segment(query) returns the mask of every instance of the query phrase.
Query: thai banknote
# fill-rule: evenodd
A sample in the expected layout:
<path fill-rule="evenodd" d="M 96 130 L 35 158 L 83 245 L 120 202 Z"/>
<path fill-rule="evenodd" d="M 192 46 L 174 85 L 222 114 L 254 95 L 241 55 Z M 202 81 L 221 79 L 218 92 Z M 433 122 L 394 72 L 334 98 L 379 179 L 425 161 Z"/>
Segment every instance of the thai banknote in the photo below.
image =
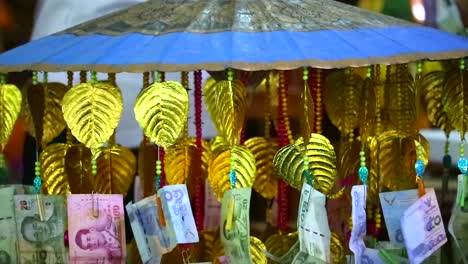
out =
<path fill-rule="evenodd" d="M 269 259 L 275 263 L 282 264 L 291 264 L 297 254 L 299 253 L 300 249 L 300 244 L 299 240 L 288 250 L 287 254 L 286 252 L 283 256 L 276 256 L 266 251 L 263 251 L 263 254 Z"/>
<path fill-rule="evenodd" d="M 222 203 L 221 216 L 221 230 L 220 232 L 225 251 L 225 256 L 227 256 L 230 263 L 240 263 L 247 264 L 252 263 L 250 248 L 250 229 L 249 216 L 251 192 L 251 188 L 233 188 L 225 192 Z"/>
<path fill-rule="evenodd" d="M 159 263 L 162 255 L 171 251 L 176 245 L 169 245 L 169 239 L 166 228 L 160 225 L 159 220 L 158 205 L 156 201 L 157 197 L 155 196 L 150 196 L 134 204 L 130 203 L 126 205 L 127 214 L 129 218 L 134 236 L 141 258 L 144 263 L 155 262 Z"/>
<path fill-rule="evenodd" d="M 405 211 L 401 219 L 402 231 L 408 255 L 411 262 L 416 264 L 420 263 L 431 255 L 440 248 L 447 242 L 447 238 L 440 210 L 438 204 L 434 189 L 429 188 L 424 196 L 421 197 Z"/>
<path fill-rule="evenodd" d="M 458 206 L 455 201 L 452 213 L 448 226 L 448 230 L 451 236 L 453 243 L 452 242 L 453 262 L 455 264 L 468 264 L 468 208 L 462 208 Z M 456 201 L 460 198 L 461 193 L 464 189 L 462 188 L 463 184 L 463 179 L 464 175 L 458 175 L 458 184 L 457 197 Z"/>
<path fill-rule="evenodd" d="M 124 218 L 123 199 L 122 195 L 94 194 L 72 194 L 67 196 L 69 226 L 68 224 L 70 263 L 125 263 L 126 251 L 125 228 Z"/>
<path fill-rule="evenodd" d="M 14 208 L 14 200 L 13 196 L 15 191 L 15 186 L 10 186 L 6 187 L 0 187 L 0 201 L 2 201 L 0 205 L 0 263 L 9 264 L 17 263 L 17 259 L 16 244 L 17 240 L 16 229 L 15 215 Z"/>
<path fill-rule="evenodd" d="M 325 264 L 328 263 L 320 259 L 310 255 L 300 250 L 292 261 L 291 264 Z"/>
<path fill-rule="evenodd" d="M 197 243 L 199 240 L 198 234 L 194 219 L 186 186 L 185 184 L 179 184 L 175 185 L 168 185 L 158 190 L 158 194 L 161 200 L 163 210 L 166 221 L 170 244 L 174 243 L 178 244 Z"/>
<path fill-rule="evenodd" d="M 361 263 L 361 258 L 366 248 L 364 242 L 364 238 L 367 232 L 366 227 L 366 214 L 365 210 L 366 194 L 366 185 L 354 185 L 351 190 L 352 202 L 352 224 L 351 237 L 349 243 L 349 248 L 354 254 L 355 263 Z"/>
<path fill-rule="evenodd" d="M 323 261 L 328 262 L 330 261 L 330 238 L 331 234 L 328 222 L 327 212 L 325 207 L 326 197 L 321 193 L 313 188 L 310 184 L 304 183 L 302 188 L 297 222 L 298 226 L 300 246 L 300 250 L 308 255 L 312 256 Z"/>
<path fill-rule="evenodd" d="M 64 234 L 67 225 L 66 220 L 65 197 L 57 195 L 15 195 L 14 200 L 16 225 L 16 229 L 18 240 L 18 251 L 19 263 L 67 263 L 67 251 L 64 244 Z M 43 208 L 42 213 L 39 208 Z"/>
<path fill-rule="evenodd" d="M 401 223 L 400 221 L 403 214 L 408 208 L 418 200 L 418 190 L 414 189 L 410 190 L 379 193 L 380 200 L 389 238 L 392 243 L 396 245 L 404 246 L 404 240 L 403 235 L 401 229 Z"/>
<path fill-rule="evenodd" d="M 213 230 L 218 228 L 219 226 L 220 217 L 221 209 L 221 204 L 217 199 L 207 178 L 205 184 L 205 203 L 204 226 L 204 230 Z"/>

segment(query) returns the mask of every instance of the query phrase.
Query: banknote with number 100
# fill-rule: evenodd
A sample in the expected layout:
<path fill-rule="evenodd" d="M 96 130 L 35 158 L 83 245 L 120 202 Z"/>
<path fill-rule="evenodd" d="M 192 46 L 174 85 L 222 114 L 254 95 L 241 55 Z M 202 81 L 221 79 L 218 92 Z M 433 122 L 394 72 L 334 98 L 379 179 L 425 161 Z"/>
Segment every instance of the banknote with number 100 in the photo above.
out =
<path fill-rule="evenodd" d="M 434 189 L 429 188 L 424 196 L 421 197 L 405 211 L 401 219 L 401 223 L 402 231 L 410 262 L 416 264 L 420 263 L 430 256 L 447 242 L 447 238 L 440 210 L 435 193 Z"/>
<path fill-rule="evenodd" d="M 76 263 L 85 264 L 97 263 L 110 264 L 125 263 L 126 251 L 125 226 L 124 219 L 123 195 L 88 194 L 72 194 L 67 196 L 69 224 L 69 241 L 70 263 Z"/>

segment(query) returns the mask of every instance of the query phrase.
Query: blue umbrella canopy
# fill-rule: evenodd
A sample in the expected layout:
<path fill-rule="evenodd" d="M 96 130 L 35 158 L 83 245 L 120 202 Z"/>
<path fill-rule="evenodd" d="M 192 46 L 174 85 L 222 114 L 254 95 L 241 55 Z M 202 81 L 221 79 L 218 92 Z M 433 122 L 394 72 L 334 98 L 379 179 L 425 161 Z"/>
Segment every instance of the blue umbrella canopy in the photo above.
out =
<path fill-rule="evenodd" d="M 0 72 L 31 70 L 41 71 L 92 70 L 102 72 L 141 72 L 150 70 L 171 71 L 187 71 L 199 69 L 217 71 L 229 68 L 252 71 L 275 69 L 292 69 L 305 66 L 324 68 L 337 68 L 375 64 L 393 64 L 426 59 L 437 60 L 464 57 L 468 55 L 468 39 L 455 35 L 329 0 L 155 0 L 136 5 L 129 8 L 82 24 L 64 31 L 31 42 L 0 55 Z"/>

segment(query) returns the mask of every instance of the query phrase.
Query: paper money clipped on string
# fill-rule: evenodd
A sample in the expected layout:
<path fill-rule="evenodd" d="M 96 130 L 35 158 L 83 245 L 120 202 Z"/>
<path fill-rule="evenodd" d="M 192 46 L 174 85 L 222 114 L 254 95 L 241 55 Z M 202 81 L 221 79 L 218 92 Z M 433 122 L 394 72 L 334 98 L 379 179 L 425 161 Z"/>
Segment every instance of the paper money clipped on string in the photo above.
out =
<path fill-rule="evenodd" d="M 298 225 L 300 245 L 300 256 L 304 253 L 309 256 L 313 257 L 324 262 L 325 263 L 330 262 L 330 242 L 331 234 L 328 222 L 327 213 L 325 206 L 326 199 L 325 195 L 316 190 L 310 185 L 308 183 L 304 183 L 302 188 L 298 216 Z"/>
<path fill-rule="evenodd" d="M 16 229 L 18 240 L 18 263 L 46 263 L 55 264 L 68 263 L 67 251 L 64 244 L 64 234 L 67 227 L 67 215 L 65 205 L 65 197 L 57 195 L 43 196 L 39 200 L 37 195 L 14 195 L 14 202 L 16 217 Z M 43 202 L 44 210 L 45 214 L 42 220 L 39 212 L 39 202 Z"/>
<path fill-rule="evenodd" d="M 454 204 L 450 220 L 448 226 L 448 230 L 451 236 L 452 246 L 452 254 L 454 263 L 468 263 L 468 211 L 466 208 L 462 208 L 455 203 Z M 463 189 L 463 177 L 467 177 L 461 173 L 458 177 L 457 201 L 460 196 Z"/>
<path fill-rule="evenodd" d="M 2 202 L 0 206 L 0 259 L 0 263 L 17 263 L 17 240 L 16 227 L 14 205 L 14 200 L 13 196 L 15 191 L 15 186 L 8 186 L 0 188 L 0 199 Z"/>
<path fill-rule="evenodd" d="M 401 219 L 402 231 L 410 262 L 416 264 L 420 263 L 430 256 L 447 242 L 447 238 L 440 210 L 435 193 L 434 189 L 429 188 L 424 196 L 421 197 L 405 211 Z"/>
<path fill-rule="evenodd" d="M 176 185 L 168 185 L 158 190 L 158 196 L 160 197 L 163 211 L 167 226 L 167 231 L 169 236 L 170 244 L 180 244 L 195 243 L 199 241 L 197 229 L 191 207 L 187 188 L 185 184 L 178 184 Z"/>
<path fill-rule="evenodd" d="M 401 228 L 401 223 L 400 221 L 403 214 L 408 208 L 418 200 L 418 189 L 413 189 L 411 190 L 388 192 L 380 193 L 379 195 L 386 226 L 389 238 L 392 243 L 396 245 L 404 246 L 404 240 Z"/>
<path fill-rule="evenodd" d="M 135 240 L 143 263 L 159 263 L 163 254 L 170 252 L 176 245 L 169 245 L 169 239 L 166 228 L 159 224 L 159 216 L 158 205 L 156 201 L 156 196 L 150 196 L 134 204 L 130 202 L 126 207 L 127 212 L 130 222 Z"/>
<path fill-rule="evenodd" d="M 366 213 L 365 209 L 366 197 L 366 185 L 356 185 L 351 188 L 352 204 L 352 221 L 353 227 L 351 231 L 351 237 L 349 242 L 349 246 L 350 250 L 354 253 L 355 263 L 357 264 L 361 263 L 364 252 L 366 248 L 364 242 L 364 238 L 367 232 L 366 225 Z"/>
<path fill-rule="evenodd" d="M 67 196 L 67 205 L 69 221 L 68 226 L 70 262 L 77 263 L 100 263 L 107 264 L 125 263 L 126 253 L 125 226 L 124 219 L 123 196 L 117 194 L 113 195 L 97 194 L 72 194 Z"/>
<path fill-rule="evenodd" d="M 221 239 L 224 245 L 225 254 L 229 259 L 229 263 L 238 263 L 253 264 L 252 257 L 250 251 L 250 227 L 249 216 L 250 206 L 251 188 L 234 188 L 226 191 L 223 196 L 221 214 Z"/>

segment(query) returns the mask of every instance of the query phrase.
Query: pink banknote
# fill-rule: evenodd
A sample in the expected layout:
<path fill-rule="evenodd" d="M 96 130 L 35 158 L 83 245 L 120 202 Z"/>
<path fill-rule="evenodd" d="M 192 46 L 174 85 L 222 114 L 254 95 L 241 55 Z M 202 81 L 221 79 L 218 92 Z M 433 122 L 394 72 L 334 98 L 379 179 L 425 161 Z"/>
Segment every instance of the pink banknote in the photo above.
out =
<path fill-rule="evenodd" d="M 125 231 L 123 199 L 122 195 L 86 194 L 73 194 L 67 196 L 68 211 L 69 243 L 69 247 L 70 263 L 80 263 L 84 264 L 99 263 L 109 263 L 107 264 L 125 263 L 126 249 Z"/>

